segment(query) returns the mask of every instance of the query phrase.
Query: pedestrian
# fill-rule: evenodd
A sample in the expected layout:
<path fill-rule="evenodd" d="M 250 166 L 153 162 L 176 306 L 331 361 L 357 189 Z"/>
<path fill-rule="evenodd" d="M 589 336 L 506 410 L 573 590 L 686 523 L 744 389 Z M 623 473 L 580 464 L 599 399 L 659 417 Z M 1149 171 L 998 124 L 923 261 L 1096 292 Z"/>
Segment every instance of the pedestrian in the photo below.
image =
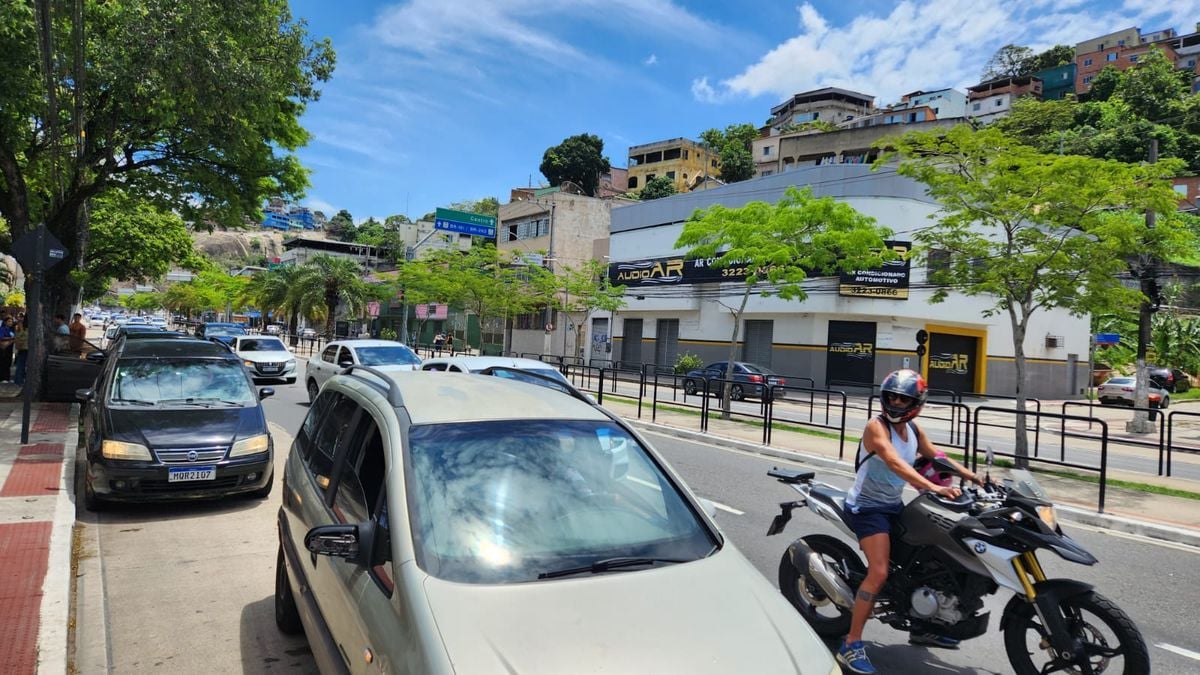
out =
<path fill-rule="evenodd" d="M 445 348 L 449 351 L 452 356 L 454 352 L 454 341 L 453 334 L 446 334 L 445 341 Z"/>
<path fill-rule="evenodd" d="M 440 350 L 444 344 L 446 337 L 444 333 L 439 333 L 435 335 L 434 341 L 434 345 L 436 349 Z"/>
<path fill-rule="evenodd" d="M 20 313 L 14 328 L 15 334 L 14 346 L 15 350 L 15 371 L 13 381 L 19 385 L 23 385 L 25 380 L 28 350 L 28 321 L 25 314 Z"/>
<path fill-rule="evenodd" d="M 0 382 L 8 382 L 12 380 L 12 367 L 15 341 L 14 322 L 12 318 L 6 315 L 0 323 Z"/>
<path fill-rule="evenodd" d="M 847 519 L 867 559 L 867 573 L 856 594 L 849 631 L 837 654 L 837 659 L 853 673 L 868 674 L 876 672 L 869 659 L 862 641 L 863 628 L 873 610 L 876 596 L 887 580 L 890 557 L 890 534 L 904 506 L 901 496 L 906 483 L 919 490 L 931 491 L 952 500 L 962 494 L 958 488 L 933 482 L 920 473 L 913 465 L 919 456 L 932 460 L 939 451 L 912 420 L 919 415 L 927 397 L 927 385 L 919 373 L 908 369 L 891 372 L 881 383 L 882 414 L 869 420 L 863 432 L 856 458 L 856 479 L 846 497 Z M 942 635 L 912 633 L 909 643 L 955 649 L 959 641 Z M 980 478 L 961 465 L 947 458 L 959 475 L 979 484 Z"/>
<path fill-rule="evenodd" d="M 71 351 L 78 352 L 82 352 L 86 341 L 87 325 L 82 322 L 82 313 L 74 313 L 72 321 L 68 328 L 69 334 L 69 347 Z"/>

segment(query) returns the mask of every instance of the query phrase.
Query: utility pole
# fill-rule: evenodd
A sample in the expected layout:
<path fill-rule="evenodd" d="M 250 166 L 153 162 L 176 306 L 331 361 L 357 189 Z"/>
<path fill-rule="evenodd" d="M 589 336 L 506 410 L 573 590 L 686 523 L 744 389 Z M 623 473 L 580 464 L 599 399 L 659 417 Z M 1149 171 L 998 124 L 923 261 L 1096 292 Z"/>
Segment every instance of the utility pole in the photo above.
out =
<path fill-rule="evenodd" d="M 548 271 L 555 274 L 555 203 L 551 194 L 550 196 L 549 223 L 549 241 L 546 262 Z M 557 328 L 553 323 L 554 310 L 551 302 L 548 302 L 545 311 L 545 333 L 543 353 L 548 355 L 552 349 L 552 329 Z"/>
<path fill-rule="evenodd" d="M 1160 304 L 1157 277 L 1157 261 L 1153 256 L 1143 254 L 1139 266 L 1141 291 L 1144 296 L 1139 308 L 1138 339 L 1136 361 L 1135 407 L 1144 409 L 1148 407 L 1148 374 L 1146 366 L 1146 357 L 1147 347 L 1151 340 L 1152 316 Z M 1153 433 L 1156 425 L 1150 421 L 1147 410 L 1136 410 L 1133 419 L 1125 425 L 1128 433 Z M 1149 140 L 1148 162 L 1152 164 L 1157 162 L 1158 154 L 1158 146 L 1156 137 Z M 1148 231 L 1155 228 L 1156 215 L 1153 209 L 1146 209 L 1145 222 Z"/>

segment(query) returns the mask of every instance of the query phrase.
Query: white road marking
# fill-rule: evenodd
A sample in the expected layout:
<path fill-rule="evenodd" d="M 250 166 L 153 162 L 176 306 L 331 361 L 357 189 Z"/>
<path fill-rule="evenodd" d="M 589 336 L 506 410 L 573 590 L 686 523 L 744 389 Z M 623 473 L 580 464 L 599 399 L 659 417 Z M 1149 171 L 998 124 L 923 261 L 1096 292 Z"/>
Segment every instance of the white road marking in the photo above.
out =
<path fill-rule="evenodd" d="M 1194 660 L 1200 661 L 1200 653 L 1165 643 L 1159 643 L 1154 646 Z"/>
<path fill-rule="evenodd" d="M 710 500 L 714 504 L 715 508 L 731 513 L 735 515 L 744 515 L 745 512 L 735 509 L 731 507 L 715 501 Z"/>

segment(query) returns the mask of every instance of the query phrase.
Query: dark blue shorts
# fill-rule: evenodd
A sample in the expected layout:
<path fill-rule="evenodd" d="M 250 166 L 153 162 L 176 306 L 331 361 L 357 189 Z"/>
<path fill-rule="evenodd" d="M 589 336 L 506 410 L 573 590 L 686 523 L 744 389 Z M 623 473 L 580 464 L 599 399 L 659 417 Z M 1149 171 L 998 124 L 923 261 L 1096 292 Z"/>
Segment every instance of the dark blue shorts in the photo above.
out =
<path fill-rule="evenodd" d="M 866 507 L 855 510 L 848 507 L 846 514 L 851 528 L 859 540 L 872 535 L 883 533 L 890 533 L 896 523 L 903 508 L 903 503 L 884 507 Z"/>

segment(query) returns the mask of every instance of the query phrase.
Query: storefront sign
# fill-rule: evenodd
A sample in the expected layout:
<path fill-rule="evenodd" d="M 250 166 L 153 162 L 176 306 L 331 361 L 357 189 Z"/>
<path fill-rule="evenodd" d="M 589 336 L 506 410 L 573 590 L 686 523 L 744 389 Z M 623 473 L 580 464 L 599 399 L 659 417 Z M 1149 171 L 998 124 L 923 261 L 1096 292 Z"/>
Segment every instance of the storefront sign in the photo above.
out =
<path fill-rule="evenodd" d="M 707 258 L 687 259 L 681 256 L 668 257 L 613 263 L 609 265 L 608 275 L 612 285 L 635 286 L 657 286 L 742 281 L 751 274 L 752 268 L 735 262 L 723 267 L 714 266 L 719 258 Z"/>
<path fill-rule="evenodd" d="M 841 274 L 839 286 L 839 295 L 846 296 L 876 297 L 890 299 L 907 299 L 909 292 L 910 261 L 907 256 L 911 248 L 911 242 L 886 241 L 885 245 L 900 255 L 900 259 L 884 262 L 882 268 L 871 270 L 862 270 Z"/>

